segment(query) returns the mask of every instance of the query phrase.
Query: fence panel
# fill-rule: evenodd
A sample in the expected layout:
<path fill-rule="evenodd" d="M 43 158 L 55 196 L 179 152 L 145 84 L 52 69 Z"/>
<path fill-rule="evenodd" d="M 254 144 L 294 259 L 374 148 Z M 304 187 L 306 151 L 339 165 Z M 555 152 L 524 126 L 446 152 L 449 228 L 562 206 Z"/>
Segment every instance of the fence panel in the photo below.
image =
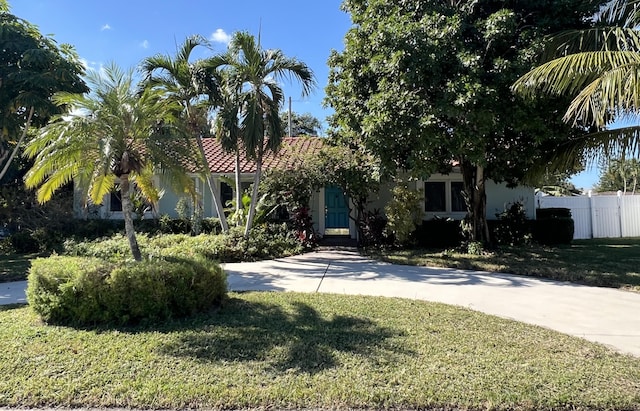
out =
<path fill-rule="evenodd" d="M 603 195 L 601 196 L 588 196 L 558 197 L 546 196 L 537 198 L 537 208 L 546 208 L 561 207 L 570 209 L 575 223 L 574 239 L 622 237 L 635 237 L 640 236 L 640 195 Z"/>
<path fill-rule="evenodd" d="M 621 205 L 622 219 L 622 237 L 640 237 L 640 195 L 635 195 L 631 196 L 621 196 L 622 203 Z"/>
<path fill-rule="evenodd" d="M 594 196 L 590 198 L 592 199 L 593 217 L 592 221 L 593 229 L 593 238 L 604 238 L 621 237 L 621 222 L 619 208 L 619 198 L 616 196 Z"/>

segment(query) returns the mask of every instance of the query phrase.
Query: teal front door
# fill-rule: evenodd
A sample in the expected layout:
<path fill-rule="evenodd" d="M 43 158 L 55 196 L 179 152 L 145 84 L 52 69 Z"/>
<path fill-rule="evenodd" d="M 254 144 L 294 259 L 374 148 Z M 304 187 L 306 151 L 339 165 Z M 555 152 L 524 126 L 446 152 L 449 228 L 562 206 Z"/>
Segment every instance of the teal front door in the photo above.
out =
<path fill-rule="evenodd" d="M 346 198 L 341 188 L 334 186 L 325 187 L 325 233 L 330 235 L 335 234 L 349 234 L 349 210 Z"/>

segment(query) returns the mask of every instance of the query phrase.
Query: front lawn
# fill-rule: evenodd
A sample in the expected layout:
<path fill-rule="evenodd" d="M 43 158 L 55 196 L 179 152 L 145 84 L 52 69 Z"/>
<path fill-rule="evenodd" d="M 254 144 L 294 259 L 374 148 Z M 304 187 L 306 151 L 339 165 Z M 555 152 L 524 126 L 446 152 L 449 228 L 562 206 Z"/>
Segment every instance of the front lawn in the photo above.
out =
<path fill-rule="evenodd" d="M 569 281 L 588 285 L 609 287 L 640 291 L 640 238 L 577 240 L 570 246 L 548 247 L 533 245 L 517 247 L 506 247 L 481 255 L 471 255 L 449 250 L 426 250 L 422 249 L 371 251 L 367 253 L 372 257 L 393 263 L 400 264 L 467 269 L 518 274 L 564 281 Z"/>
<path fill-rule="evenodd" d="M 613 352 L 602 346 L 556 332 L 442 304 L 399 299 L 313 294 L 252 292 L 232 295 L 218 312 L 154 328 L 78 329 L 43 325 L 28 307 L 0 307 L 0 407 L 121 407 L 179 409 L 199 407 L 221 409 L 254 408 L 423 408 L 427 407 L 518 410 L 559 409 L 640 409 L 640 359 Z"/>

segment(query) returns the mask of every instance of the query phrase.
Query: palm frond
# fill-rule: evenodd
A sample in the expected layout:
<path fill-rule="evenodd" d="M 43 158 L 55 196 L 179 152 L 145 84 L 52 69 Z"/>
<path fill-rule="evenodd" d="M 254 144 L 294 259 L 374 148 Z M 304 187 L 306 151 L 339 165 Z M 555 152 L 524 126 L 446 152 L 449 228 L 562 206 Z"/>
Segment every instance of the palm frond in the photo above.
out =
<path fill-rule="evenodd" d="M 583 30 L 571 30 L 558 33 L 548 39 L 545 45 L 545 50 L 541 57 L 544 62 L 560 57 L 583 52 L 610 51 L 640 51 L 640 33 L 636 30 L 632 28 L 620 27 L 595 27 Z"/>
<path fill-rule="evenodd" d="M 601 52 L 587 52 L 574 54 L 555 59 L 533 69 L 518 79 L 512 87 L 513 91 L 526 97 L 533 98 L 537 92 L 555 95 L 576 94 L 602 74 L 608 71 L 619 67 L 635 65 L 640 63 L 640 53 L 632 52 Z"/>

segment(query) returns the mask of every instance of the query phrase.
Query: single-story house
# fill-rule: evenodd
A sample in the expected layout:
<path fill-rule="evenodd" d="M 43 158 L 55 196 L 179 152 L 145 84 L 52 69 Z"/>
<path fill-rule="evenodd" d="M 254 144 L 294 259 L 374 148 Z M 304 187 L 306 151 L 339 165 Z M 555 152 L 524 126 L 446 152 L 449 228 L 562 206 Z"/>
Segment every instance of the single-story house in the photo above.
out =
<path fill-rule="evenodd" d="M 425 181 L 416 181 L 412 183 L 424 193 L 423 208 L 425 221 L 436 217 L 458 219 L 464 218 L 466 210 L 462 194 L 462 175 L 455 167 L 450 174 L 434 174 Z M 314 193 L 310 205 L 311 213 L 316 231 L 322 235 L 348 235 L 352 238 L 356 238 L 357 232 L 353 218 L 349 218 L 350 209 L 348 201 L 339 187 L 325 187 Z M 509 188 L 504 184 L 487 181 L 487 219 L 496 219 L 496 213 L 502 212 L 508 204 L 519 201 L 524 204 L 528 218 L 535 219 L 535 196 L 534 189 L 530 187 Z M 235 158 L 233 154 L 226 153 L 214 138 L 204 138 L 203 144 L 213 178 L 218 189 L 223 204 L 232 199 L 234 188 L 223 181 L 224 177 L 235 179 Z M 263 161 L 263 170 L 278 168 L 291 168 L 300 156 L 290 154 L 311 153 L 321 150 L 324 140 L 318 137 L 285 137 L 283 141 L 283 149 L 277 154 L 266 155 Z M 157 205 L 156 214 L 177 217 L 176 205 L 182 196 L 165 187 L 164 194 Z M 121 205 L 116 195 L 107 196 L 97 212 L 97 217 L 118 219 L 122 218 Z M 207 183 L 194 175 L 197 191 L 201 194 L 204 217 L 216 217 L 215 207 Z M 385 184 L 378 193 L 372 193 L 370 200 L 370 208 L 382 210 L 391 198 L 391 184 Z M 252 182 L 256 167 L 255 162 L 242 158 L 241 165 L 241 185 L 246 189 Z M 152 217 L 150 213 L 144 217 Z"/>

